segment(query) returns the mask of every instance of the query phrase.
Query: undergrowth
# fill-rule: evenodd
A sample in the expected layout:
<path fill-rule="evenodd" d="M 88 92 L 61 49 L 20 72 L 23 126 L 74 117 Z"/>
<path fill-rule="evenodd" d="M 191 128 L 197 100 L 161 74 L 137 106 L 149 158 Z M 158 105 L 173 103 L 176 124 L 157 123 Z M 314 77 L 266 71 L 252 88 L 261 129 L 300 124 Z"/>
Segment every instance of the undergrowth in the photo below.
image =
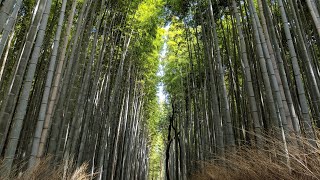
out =
<path fill-rule="evenodd" d="M 44 158 L 38 163 L 34 166 L 33 167 L 26 170 L 22 170 L 15 167 L 9 175 L 5 175 L 4 170 L 4 166 L 2 162 L 0 162 L 0 180 L 64 180 L 62 179 L 71 180 L 87 180 L 91 179 L 91 176 L 87 173 L 88 165 L 89 164 L 85 163 L 81 166 L 77 168 L 75 166 L 72 161 L 67 162 L 66 164 L 62 163 L 58 165 L 54 166 L 52 164 L 51 157 L 46 157 L 48 158 Z M 65 169 L 69 169 L 66 172 Z"/>
<path fill-rule="evenodd" d="M 190 179 L 195 180 L 253 180 L 267 179 L 278 180 L 316 180 L 320 179 L 320 154 L 319 148 L 320 141 L 316 142 L 317 145 L 313 142 L 303 138 L 291 138 L 290 142 L 287 142 L 285 146 L 280 140 L 269 139 L 265 139 L 265 148 L 239 147 L 227 153 L 223 156 L 210 161 L 198 162 L 200 169 L 191 175 Z M 287 148 L 283 147 L 287 146 Z"/>

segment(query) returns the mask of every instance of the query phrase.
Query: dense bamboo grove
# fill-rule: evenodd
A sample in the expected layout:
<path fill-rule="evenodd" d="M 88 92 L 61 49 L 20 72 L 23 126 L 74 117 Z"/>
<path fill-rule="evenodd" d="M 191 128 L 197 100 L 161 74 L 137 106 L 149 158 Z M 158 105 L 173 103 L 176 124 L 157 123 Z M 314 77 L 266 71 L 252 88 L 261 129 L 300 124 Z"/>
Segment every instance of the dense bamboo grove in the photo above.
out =
<path fill-rule="evenodd" d="M 0 7 L 0 157 L 2 161 L 0 178 L 12 177 L 35 167 L 48 156 L 52 157 L 47 164 L 58 172 L 63 172 L 63 178 L 67 178 L 77 168 L 88 162 L 87 173 L 96 179 L 189 179 L 194 171 L 204 168 L 204 162 L 211 162 L 215 165 L 225 165 L 223 159 L 245 147 L 247 151 L 258 150 L 254 157 L 259 157 L 259 151 L 263 151 L 265 158 L 281 164 L 290 173 L 296 167 L 292 162 L 293 148 L 310 155 L 318 148 L 317 130 L 320 126 L 320 2 L 315 0 L 125 0 L 2 0 Z M 166 97 L 162 103 L 157 96 L 157 86 L 164 86 Z M 301 160 L 302 165 L 311 166 L 310 160 L 320 158 L 316 155 Z M 72 160 L 75 166 L 68 166 Z M 244 159 L 249 154 L 243 154 Z"/>
<path fill-rule="evenodd" d="M 311 155 L 317 150 L 317 136 L 316 132 L 319 127 L 319 97 L 320 80 L 319 67 L 320 44 L 319 23 L 319 1 L 281 0 L 272 1 L 264 0 L 227 1 L 209 0 L 197 1 L 171 1 L 174 11 L 172 12 L 176 17 L 172 19 L 167 41 L 168 45 L 168 54 L 164 62 L 165 72 L 163 77 L 168 99 L 169 108 L 165 166 L 167 179 L 187 179 L 194 172 L 205 167 L 203 163 L 209 162 L 217 165 L 215 172 L 219 173 L 219 163 L 231 163 L 237 163 L 237 157 L 234 161 L 222 160 L 226 157 L 244 147 L 270 152 L 268 159 L 275 159 L 290 169 L 290 164 L 294 153 L 292 149 L 299 149 L 303 154 L 308 151 Z M 248 162 L 257 162 L 249 157 Z M 223 159 L 214 161 L 212 159 Z"/>
<path fill-rule="evenodd" d="M 0 154 L 3 159 L 3 176 L 18 169 L 25 170 L 29 167 L 33 167 L 39 160 L 47 155 L 53 156 L 52 165 L 73 162 L 79 167 L 85 162 L 89 163 L 89 172 L 94 173 L 97 178 L 108 179 L 147 179 L 148 171 L 149 137 L 148 129 L 152 106 L 156 100 L 156 89 L 158 62 L 158 55 L 161 41 L 160 14 L 163 9 L 163 1 L 70 0 L 33 0 L 29 1 L 17 0 L 4 0 L 1 5 L 0 26 L 1 40 L 0 44 L 1 65 L 0 86 L 1 90 L 0 131 Z"/>

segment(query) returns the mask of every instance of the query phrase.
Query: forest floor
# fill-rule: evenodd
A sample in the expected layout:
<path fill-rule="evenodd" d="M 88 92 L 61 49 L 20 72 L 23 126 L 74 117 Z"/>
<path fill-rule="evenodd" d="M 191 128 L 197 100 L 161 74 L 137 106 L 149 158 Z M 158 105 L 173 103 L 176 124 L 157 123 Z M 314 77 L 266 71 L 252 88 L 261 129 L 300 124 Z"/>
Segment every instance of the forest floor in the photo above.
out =
<path fill-rule="evenodd" d="M 255 179 L 260 180 L 260 179 L 303 180 L 315 180 L 320 178 L 320 152 L 318 148 L 313 146 L 307 139 L 297 138 L 292 138 L 290 143 L 287 143 L 287 151 L 283 150 L 281 141 L 272 139 L 266 140 L 273 148 L 269 150 L 265 149 L 254 149 L 246 147 L 239 148 L 235 151 L 227 153 L 223 158 L 216 159 L 212 161 L 200 162 L 198 166 L 203 167 L 193 174 L 190 179 L 195 180 L 210 180 L 214 179 L 219 180 L 251 180 Z M 319 140 L 315 143 L 319 145 L 320 141 Z"/>

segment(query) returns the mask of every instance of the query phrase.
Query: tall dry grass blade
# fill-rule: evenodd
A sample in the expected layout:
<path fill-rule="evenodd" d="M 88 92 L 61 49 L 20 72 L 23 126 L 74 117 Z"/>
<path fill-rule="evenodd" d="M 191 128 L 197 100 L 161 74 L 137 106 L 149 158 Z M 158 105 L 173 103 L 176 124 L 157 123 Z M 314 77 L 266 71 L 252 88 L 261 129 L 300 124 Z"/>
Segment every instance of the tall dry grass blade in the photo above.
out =
<path fill-rule="evenodd" d="M 63 179 L 65 170 L 65 165 L 69 166 L 67 167 L 68 171 L 65 175 L 65 179 L 70 180 L 88 180 L 92 177 L 91 176 L 88 172 L 88 164 L 86 163 L 77 168 L 75 166 L 72 160 L 55 166 L 52 165 L 52 158 L 50 157 L 46 157 L 44 158 L 43 158 L 38 162 L 33 167 L 23 171 L 23 169 L 16 168 L 10 175 L 4 175 L 2 172 L 4 167 L 2 162 L 0 159 L 0 180 L 55 180 L 59 180 Z M 25 163 L 28 161 L 24 162 Z"/>
<path fill-rule="evenodd" d="M 265 149 L 257 149 L 247 146 L 238 148 L 237 151 L 226 153 L 224 158 L 217 158 L 214 160 L 206 163 L 200 162 L 206 166 L 192 174 L 190 179 L 199 180 L 241 180 L 264 179 L 295 180 L 316 180 L 320 179 L 320 156 L 319 149 L 313 146 L 308 139 L 301 137 L 294 137 L 299 145 L 288 143 L 288 151 L 283 151 L 280 141 L 269 137 L 264 137 L 265 142 L 269 144 Z M 280 160 L 285 158 L 287 161 Z"/>

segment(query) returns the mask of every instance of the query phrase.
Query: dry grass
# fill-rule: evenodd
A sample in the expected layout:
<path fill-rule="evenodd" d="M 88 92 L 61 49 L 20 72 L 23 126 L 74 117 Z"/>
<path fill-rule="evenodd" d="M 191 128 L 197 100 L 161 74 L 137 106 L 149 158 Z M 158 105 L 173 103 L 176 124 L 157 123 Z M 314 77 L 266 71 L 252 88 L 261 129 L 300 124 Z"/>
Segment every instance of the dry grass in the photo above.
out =
<path fill-rule="evenodd" d="M 283 150 L 283 143 L 273 140 L 266 140 L 268 147 L 274 147 L 267 149 L 254 149 L 247 147 L 236 148 L 238 149 L 236 151 L 227 153 L 225 157 L 216 159 L 209 162 L 199 162 L 199 164 L 202 168 L 193 174 L 190 179 L 195 180 L 258 180 L 262 179 L 297 180 L 315 180 L 320 179 L 320 153 L 319 149 L 313 146 L 305 139 L 290 138 L 294 141 L 288 145 L 287 152 Z"/>
<path fill-rule="evenodd" d="M 0 163 L 0 180 L 60 180 L 64 179 L 69 180 L 87 180 L 91 179 L 91 177 L 87 172 L 88 164 L 86 164 L 86 163 L 81 166 L 77 168 L 75 166 L 70 160 L 67 164 L 67 167 L 68 171 L 66 174 L 64 170 L 66 166 L 63 163 L 57 166 L 53 167 L 51 163 L 51 159 L 52 158 L 48 157 L 47 158 L 43 158 L 38 164 L 31 168 L 25 171 L 22 171 L 16 168 L 10 175 L 4 176 L 3 169 L 3 163 Z"/>

